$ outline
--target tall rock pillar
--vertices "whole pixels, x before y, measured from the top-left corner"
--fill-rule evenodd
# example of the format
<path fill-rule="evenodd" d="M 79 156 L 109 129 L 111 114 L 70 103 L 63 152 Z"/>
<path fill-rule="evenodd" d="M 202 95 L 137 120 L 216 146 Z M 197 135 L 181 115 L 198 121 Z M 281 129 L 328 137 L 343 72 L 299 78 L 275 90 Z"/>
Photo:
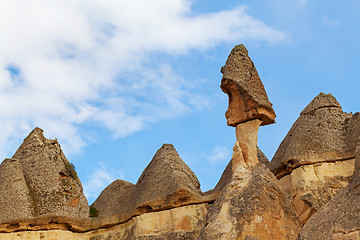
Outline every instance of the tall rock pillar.
<path fill-rule="evenodd" d="M 274 239 L 281 240 L 296 239 L 300 226 L 300 222 L 287 197 L 280 187 L 275 177 L 265 165 L 259 163 L 257 152 L 257 134 L 260 126 L 271 124 L 275 122 L 275 113 L 268 98 L 263 85 L 253 63 L 249 57 L 247 49 L 242 45 L 238 45 L 231 52 L 225 65 L 221 70 L 223 77 L 221 83 L 221 88 L 229 97 L 229 107 L 225 114 L 229 126 L 236 127 L 236 140 L 231 161 L 231 174 L 226 173 L 227 177 L 220 180 L 223 186 L 208 215 L 208 222 L 199 239 L 209 240 L 222 239 L 226 240 L 239 239 Z M 227 183 L 223 183 L 226 178 Z"/>

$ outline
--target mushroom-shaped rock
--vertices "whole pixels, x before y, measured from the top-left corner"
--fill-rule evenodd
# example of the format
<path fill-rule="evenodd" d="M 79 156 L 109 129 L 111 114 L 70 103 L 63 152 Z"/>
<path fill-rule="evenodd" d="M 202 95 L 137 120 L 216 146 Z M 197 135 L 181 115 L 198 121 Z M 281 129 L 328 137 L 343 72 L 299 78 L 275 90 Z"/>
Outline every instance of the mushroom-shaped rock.
<path fill-rule="evenodd" d="M 282 186 L 292 197 L 295 208 L 303 224 L 318 210 L 335 195 L 338 191 L 346 186 L 350 180 L 354 170 L 354 162 L 356 146 L 360 132 L 360 113 L 352 114 L 343 112 L 340 105 L 334 97 L 330 94 L 320 93 L 302 112 L 280 145 L 270 164 L 270 168 L 279 180 Z"/>
<path fill-rule="evenodd" d="M 235 126 L 239 124 L 250 120 L 257 119 L 261 119 L 261 125 L 267 125 L 275 122 L 275 113 L 269 100 L 256 69 L 248 54 L 248 52 L 244 45 L 241 44 L 234 47 L 229 56 L 224 67 L 220 71 L 224 74 L 221 83 L 221 88 L 229 97 L 229 105 L 225 115 L 229 126 Z"/>
<path fill-rule="evenodd" d="M 360 239 L 360 185 L 360 148 L 358 147 L 356 158 L 356 168 L 352 179 L 348 186 L 341 191 L 307 221 L 300 233 L 299 240 L 311 240 L 334 239 Z"/>
<path fill-rule="evenodd" d="M 3 228 L 8 222 L 21 222 L 18 228 L 26 227 L 24 228 L 32 229 L 26 223 L 37 229 L 51 229 L 51 222 L 56 222 L 70 228 L 89 217 L 89 207 L 86 199 L 82 191 L 82 186 L 78 177 L 75 171 L 64 155 L 57 140 L 46 139 L 43 134 L 43 130 L 39 128 L 35 128 L 27 137 L 11 159 L 4 160 L 0 167 L 0 189 L 1 193 L 0 200 L 0 222 Z M 10 231 L 20 230 L 15 228 Z"/>
<path fill-rule="evenodd" d="M 125 181 L 118 180 L 114 182 L 106 188 L 92 205 L 98 210 L 100 219 L 102 217 L 107 218 L 107 224 L 111 221 L 123 222 L 134 216 L 142 214 L 146 212 L 150 212 L 173 208 L 196 203 L 206 202 L 200 190 L 200 185 L 198 179 L 188 166 L 185 164 L 171 144 L 164 144 L 157 152 L 150 163 L 143 172 L 137 183 L 133 185 Z"/>

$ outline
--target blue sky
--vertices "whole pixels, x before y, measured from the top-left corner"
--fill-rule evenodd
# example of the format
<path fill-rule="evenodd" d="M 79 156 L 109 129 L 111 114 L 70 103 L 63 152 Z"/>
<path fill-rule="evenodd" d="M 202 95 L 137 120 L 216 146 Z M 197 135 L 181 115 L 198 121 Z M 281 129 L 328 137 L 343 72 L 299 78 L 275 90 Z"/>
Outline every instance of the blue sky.
<path fill-rule="evenodd" d="M 264 84 L 277 115 L 276 124 L 262 127 L 259 132 L 259 146 L 270 159 L 301 111 L 319 92 L 332 93 L 347 112 L 359 112 L 360 40 L 360 2 L 356 0 L 343 2 L 332 0 L 326 2 L 302 0 L 246 1 L 183 0 L 87 1 L 4 0 L 0 12 L 0 108 L 0 125 L 2 132 L 0 139 L 0 159 L 11 157 L 25 136 L 36 126 L 44 129 L 46 138 L 58 138 L 68 159 L 75 164 L 89 202 L 93 202 L 103 188 L 116 179 L 120 178 L 134 183 L 163 143 L 172 143 L 182 158 L 197 175 L 204 191 L 214 188 L 230 158 L 235 139 L 234 128 L 226 126 L 225 114 L 228 98 L 219 88 L 221 78 L 220 69 L 234 45 L 242 43 L 246 46 Z"/>

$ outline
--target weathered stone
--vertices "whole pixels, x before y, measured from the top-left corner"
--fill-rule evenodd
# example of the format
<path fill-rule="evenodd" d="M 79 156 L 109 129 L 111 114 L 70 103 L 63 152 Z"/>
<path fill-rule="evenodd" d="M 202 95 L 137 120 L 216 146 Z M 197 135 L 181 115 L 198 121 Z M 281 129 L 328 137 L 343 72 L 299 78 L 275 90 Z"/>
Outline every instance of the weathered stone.
<path fill-rule="evenodd" d="M 281 186 L 291 194 L 295 208 L 303 224 L 318 210 L 334 196 L 337 192 L 345 187 L 351 179 L 354 168 L 354 163 L 356 144 L 358 138 L 360 134 L 360 113 L 350 114 L 343 112 L 340 105 L 331 94 L 320 93 L 301 113 L 300 117 L 294 124 L 276 152 L 273 159 L 270 164 L 270 168 L 280 181 Z"/>
<path fill-rule="evenodd" d="M 295 239 L 300 229 L 300 222 L 288 198 L 284 193 L 278 184 L 277 180 L 267 167 L 262 164 L 252 165 L 248 166 L 244 160 L 240 160 L 241 164 L 235 170 L 232 166 L 233 173 L 230 181 L 225 185 L 213 205 L 209 208 L 208 222 L 199 239 L 209 240 L 214 239 L 220 240 L 245 239 Z M 234 158 L 242 157 L 241 149 L 238 143 L 235 144 L 232 162 L 234 162 Z"/>
<path fill-rule="evenodd" d="M 230 161 L 223 172 L 223 173 L 215 188 L 205 193 L 206 194 L 213 197 L 209 197 L 214 200 L 215 200 L 220 192 L 225 186 L 225 185 L 231 181 L 233 173 L 232 160 L 230 160 Z M 267 166 L 270 162 L 269 161 L 265 155 L 260 149 L 261 148 L 257 147 L 257 154 L 259 163 L 261 163 Z"/>
<path fill-rule="evenodd" d="M 348 185 L 354 171 L 354 160 L 350 160 L 348 161 L 341 161 L 325 163 L 320 163 L 309 165 L 304 165 L 294 169 L 292 173 L 281 178 L 279 182 L 285 192 L 291 196 L 294 207 L 303 225 L 316 211 L 318 211 L 324 205 L 342 189 Z"/>
<path fill-rule="evenodd" d="M 307 240 L 338 239 L 360 239 L 360 187 L 360 145 L 357 150 L 356 159 L 356 168 L 352 179 L 348 186 L 346 187 L 333 198 L 310 218 L 301 230 L 299 238 L 301 240 Z"/>
<path fill-rule="evenodd" d="M 233 163 L 233 168 L 237 168 L 240 163 L 236 161 L 239 160 L 244 160 L 247 166 L 255 165 L 259 163 L 258 158 L 257 136 L 259 128 L 260 124 L 261 126 L 261 122 L 259 119 L 255 119 L 241 124 L 236 125 L 236 137 L 240 147 L 242 150 L 243 157 L 235 158 L 232 159 Z"/>
<path fill-rule="evenodd" d="M 259 163 L 261 163 L 267 166 L 268 168 L 270 163 L 270 162 L 266 156 L 260 149 L 261 148 L 257 147 L 257 155 Z"/>
<path fill-rule="evenodd" d="M 66 230 L 31 231 L 26 231 L 11 233 L 0 233 L 0 239 L 13 240 L 41 240 L 45 239 L 68 240 L 108 240 L 112 239 L 123 240 L 158 240 L 167 239 L 171 240 L 184 239 L 188 240 L 197 239 L 204 225 L 205 227 L 208 204 L 204 203 L 204 204 L 185 206 L 163 211 L 148 213 L 135 217 L 127 222 L 122 224 L 116 225 L 109 227 L 81 233 L 73 232 Z"/>
<path fill-rule="evenodd" d="M 27 137 L 11 159 L 7 159 L 0 165 L 0 189 L 1 193 L 0 200 L 0 224 L 6 227 L 7 230 L 12 231 L 22 227 L 17 222 L 25 222 L 32 223 L 33 228 L 48 229 L 51 221 L 60 222 L 70 227 L 75 225 L 89 217 L 89 207 L 86 199 L 82 191 L 82 186 L 78 177 L 75 171 L 64 155 L 57 140 L 46 139 L 43 135 L 43 131 L 36 127 Z M 11 225 L 7 225 L 10 221 Z M 0 226 L 0 230 L 4 228 Z"/>
<path fill-rule="evenodd" d="M 93 204 L 92 207 L 95 207 L 99 212 L 99 218 L 98 222 L 102 221 L 105 224 L 113 224 L 126 221 L 132 217 L 148 212 L 163 210 L 196 203 L 207 202 L 209 198 L 204 196 L 200 190 L 200 185 L 198 180 L 195 175 L 187 165 L 181 159 L 175 149 L 171 144 L 164 144 L 157 152 L 151 162 L 144 171 L 135 185 L 120 180 L 116 181 L 107 187 Z"/>
<path fill-rule="evenodd" d="M 359 114 L 351 114 L 343 112 L 340 106 L 334 97 L 330 94 L 320 93 L 304 110 L 280 145 L 271 162 L 270 168 L 277 177 L 280 178 L 299 166 L 321 162 L 330 162 L 342 160 L 354 159 L 357 139 L 360 133 L 360 119 Z"/>
<path fill-rule="evenodd" d="M 231 52 L 227 60 L 225 65 L 221 70 L 223 77 L 221 83 L 221 88 L 229 97 L 229 106 L 225 115 L 229 126 L 234 126 L 247 121 L 255 119 L 259 119 L 262 121 L 262 125 L 270 124 L 275 122 L 275 113 L 265 91 L 264 87 L 253 63 L 249 57 L 247 49 L 242 45 L 237 45 Z"/>

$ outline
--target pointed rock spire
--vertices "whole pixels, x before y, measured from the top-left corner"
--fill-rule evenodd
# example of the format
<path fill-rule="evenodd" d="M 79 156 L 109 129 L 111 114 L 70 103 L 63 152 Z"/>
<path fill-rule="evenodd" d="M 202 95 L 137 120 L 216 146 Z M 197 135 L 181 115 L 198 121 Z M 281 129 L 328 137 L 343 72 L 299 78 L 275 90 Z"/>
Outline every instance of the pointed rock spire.
<path fill-rule="evenodd" d="M 303 224 L 317 211 L 342 189 L 347 185 L 351 178 L 354 168 L 354 163 L 356 144 L 360 135 L 360 113 L 352 114 L 343 112 L 340 105 L 334 97 L 330 94 L 320 93 L 302 112 L 280 145 L 273 158 L 270 164 L 270 168 L 279 180 L 283 188 L 292 196 L 294 206 Z"/>
<path fill-rule="evenodd" d="M 318 109 L 323 108 L 332 108 L 330 107 L 339 108 L 340 111 L 341 110 L 341 106 L 338 102 L 335 97 L 334 97 L 330 94 L 326 94 L 322 92 L 320 94 L 313 99 L 310 103 L 300 114 L 300 115 L 304 115 L 312 112 Z"/>
<path fill-rule="evenodd" d="M 248 55 L 248 51 L 243 44 L 234 47 L 229 56 L 224 67 L 220 71 L 224 74 L 221 83 L 221 88 L 229 97 L 229 106 L 225 115 L 229 126 L 235 126 L 240 123 L 255 119 L 259 119 L 262 121 L 262 125 L 270 124 L 275 122 L 275 113 L 269 100 L 264 87 L 253 63 Z"/>
<path fill-rule="evenodd" d="M 0 223 L 2 224 L 11 220 L 16 221 L 32 219 L 42 219 L 42 226 L 35 226 L 38 228 L 48 228 L 46 219 L 58 219 L 57 221 L 72 225 L 89 217 L 89 207 L 86 199 L 82 191 L 82 186 L 78 177 L 75 171 L 64 155 L 57 140 L 47 139 L 44 137 L 43 132 L 40 128 L 35 128 L 27 137 L 11 159 L 5 160 L 0 167 L 0 189 L 4 188 L 13 189 L 9 191 L 3 191 L 0 197 L 0 208 L 4 210 L 0 212 Z M 18 209 L 10 207 L 19 204 L 23 205 Z M 19 211 L 22 209 L 21 214 L 12 211 Z"/>
<path fill-rule="evenodd" d="M 131 217 L 145 213 L 178 207 L 195 203 L 208 202 L 208 198 L 202 196 L 198 179 L 188 166 L 185 164 L 171 144 L 164 144 L 157 152 L 150 163 L 143 172 L 135 185 L 122 180 L 118 180 L 114 182 L 106 188 L 92 206 L 96 208 L 99 212 L 99 217 L 106 218 L 106 222 L 121 222 L 127 220 Z"/>
<path fill-rule="evenodd" d="M 328 161 L 334 161 L 340 159 L 355 158 L 355 145 L 347 139 L 351 134 L 348 128 L 358 125 L 351 120 L 354 115 L 343 112 L 340 105 L 334 97 L 330 94 L 319 93 L 303 111 L 292 127 L 289 132 L 280 145 L 271 162 L 270 168 L 278 178 L 290 173 L 293 169 L 303 164 Z M 351 121 L 351 126 L 348 125 Z"/>

